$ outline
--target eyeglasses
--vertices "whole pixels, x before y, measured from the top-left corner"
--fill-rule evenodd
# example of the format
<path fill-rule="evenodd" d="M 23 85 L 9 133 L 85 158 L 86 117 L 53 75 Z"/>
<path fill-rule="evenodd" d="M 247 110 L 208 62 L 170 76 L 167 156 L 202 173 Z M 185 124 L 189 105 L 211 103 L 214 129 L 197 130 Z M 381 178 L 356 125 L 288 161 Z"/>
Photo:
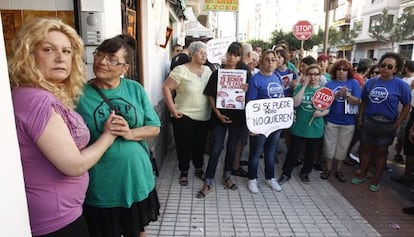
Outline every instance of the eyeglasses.
<path fill-rule="evenodd" d="M 128 63 L 123 63 L 119 62 L 118 58 L 112 55 L 104 53 L 99 51 L 96 51 L 92 54 L 94 55 L 94 59 L 99 60 L 101 60 L 106 59 L 108 64 L 113 66 L 124 65 Z"/>
<path fill-rule="evenodd" d="M 318 76 L 321 74 L 319 73 L 309 73 L 306 75 L 311 76 Z"/>
<path fill-rule="evenodd" d="M 394 67 L 394 65 L 390 64 L 386 64 L 384 63 L 379 66 L 382 68 L 387 68 L 388 70 L 392 70 Z"/>
<path fill-rule="evenodd" d="M 266 62 L 270 62 L 269 63 L 271 62 L 275 62 L 279 61 L 275 58 L 270 58 L 272 59 L 267 58 L 263 60 Z"/>
<path fill-rule="evenodd" d="M 347 71 L 349 70 L 343 67 L 340 67 L 335 70 L 337 71 Z"/>

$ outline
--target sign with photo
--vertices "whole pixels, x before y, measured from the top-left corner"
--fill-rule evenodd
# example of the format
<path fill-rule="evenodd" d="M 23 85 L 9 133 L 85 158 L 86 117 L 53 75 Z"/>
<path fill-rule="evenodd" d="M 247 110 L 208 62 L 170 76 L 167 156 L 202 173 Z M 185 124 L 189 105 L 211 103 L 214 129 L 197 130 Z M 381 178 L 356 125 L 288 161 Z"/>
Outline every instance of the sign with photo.
<path fill-rule="evenodd" d="M 231 69 L 219 69 L 218 72 L 217 90 L 216 103 L 216 108 L 221 109 L 234 109 L 243 110 L 245 107 L 245 92 L 243 88 L 246 82 L 247 78 L 247 70 Z"/>

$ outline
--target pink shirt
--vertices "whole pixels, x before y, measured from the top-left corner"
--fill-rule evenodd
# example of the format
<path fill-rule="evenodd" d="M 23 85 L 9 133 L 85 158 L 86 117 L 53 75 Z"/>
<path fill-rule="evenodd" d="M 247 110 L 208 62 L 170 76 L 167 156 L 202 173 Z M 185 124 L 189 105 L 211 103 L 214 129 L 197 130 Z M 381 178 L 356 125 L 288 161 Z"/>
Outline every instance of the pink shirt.
<path fill-rule="evenodd" d="M 86 147 L 90 139 L 89 131 L 80 115 L 74 111 L 68 109 L 60 103 L 54 95 L 44 90 L 33 88 L 24 87 L 15 89 L 12 92 L 13 101 L 17 132 L 22 162 L 31 228 L 33 235 L 43 235 L 61 229 L 75 220 L 82 214 L 82 206 L 88 184 L 89 177 L 87 172 L 79 177 L 69 177 L 59 171 L 42 153 L 37 146 L 36 142 L 44 130 L 50 118 L 53 109 L 62 116 L 68 127 L 75 142 L 79 149 Z"/>

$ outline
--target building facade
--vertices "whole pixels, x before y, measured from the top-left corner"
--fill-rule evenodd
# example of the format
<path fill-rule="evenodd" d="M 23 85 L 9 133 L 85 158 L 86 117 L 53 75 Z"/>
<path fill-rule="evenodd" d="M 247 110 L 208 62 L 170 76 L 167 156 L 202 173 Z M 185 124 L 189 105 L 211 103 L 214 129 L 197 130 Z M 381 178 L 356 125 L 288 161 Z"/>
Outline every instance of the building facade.
<path fill-rule="evenodd" d="M 406 40 L 402 42 L 395 42 L 393 49 L 391 42 L 382 42 L 370 36 L 369 32 L 371 28 L 378 24 L 379 19 L 381 16 L 384 9 L 387 9 L 389 15 L 393 15 L 394 23 L 406 7 L 414 6 L 414 0 L 353 0 L 352 4 L 351 27 L 361 23 L 362 29 L 355 41 L 353 49 L 352 58 L 357 61 L 362 58 L 379 58 L 386 52 L 392 51 L 401 53 L 405 57 L 409 59 L 414 59 L 413 48 L 414 40 Z"/>

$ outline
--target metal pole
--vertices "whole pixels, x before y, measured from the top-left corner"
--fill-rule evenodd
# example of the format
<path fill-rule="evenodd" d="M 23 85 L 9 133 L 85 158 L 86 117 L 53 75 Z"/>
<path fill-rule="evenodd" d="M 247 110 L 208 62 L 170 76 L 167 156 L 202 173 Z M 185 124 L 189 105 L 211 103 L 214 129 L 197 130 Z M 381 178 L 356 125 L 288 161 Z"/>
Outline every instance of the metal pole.
<path fill-rule="evenodd" d="M 325 0 L 325 5 L 324 3 L 325 9 L 325 24 L 324 37 L 323 48 L 323 52 L 326 54 L 328 50 L 327 47 L 328 47 L 329 33 L 329 0 Z"/>
<path fill-rule="evenodd" d="M 236 37 L 236 41 L 239 41 L 239 11 L 235 12 L 236 28 L 235 35 L 236 33 L 235 39 Z"/>

